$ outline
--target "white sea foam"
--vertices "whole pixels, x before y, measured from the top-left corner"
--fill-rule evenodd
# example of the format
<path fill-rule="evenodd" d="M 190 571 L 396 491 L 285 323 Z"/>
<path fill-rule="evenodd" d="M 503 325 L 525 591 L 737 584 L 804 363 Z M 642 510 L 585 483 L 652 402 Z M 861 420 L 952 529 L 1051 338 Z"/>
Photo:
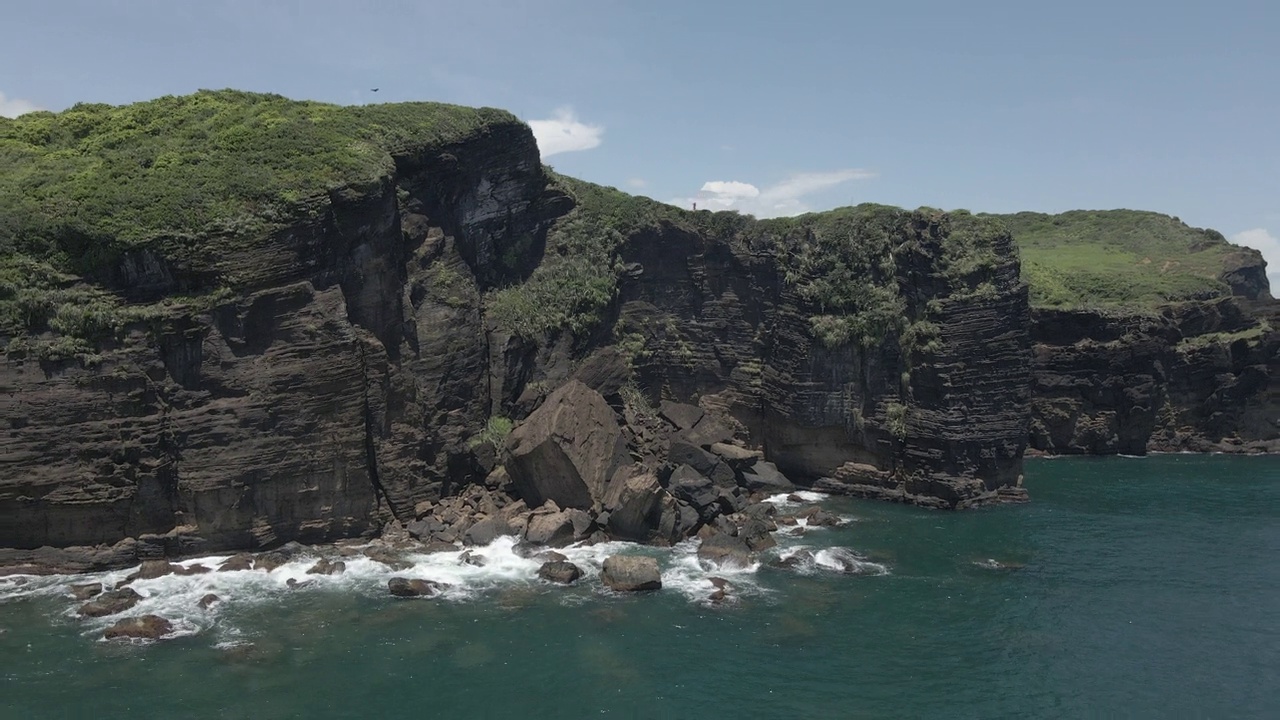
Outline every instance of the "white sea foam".
<path fill-rule="evenodd" d="M 832 572 L 857 575 L 889 575 L 889 569 L 886 565 L 869 560 L 855 551 L 845 547 L 832 547 L 815 549 L 805 545 L 795 545 L 779 551 L 779 559 L 784 561 L 793 560 L 792 569 L 803 575 L 811 575 L 821 572 Z"/>
<path fill-rule="evenodd" d="M 516 553 L 517 537 L 499 537 L 487 546 L 434 553 L 407 553 L 402 557 L 413 566 L 397 571 L 360 553 L 366 546 L 318 548 L 296 556 L 270 573 L 253 570 L 166 575 L 155 579 L 139 579 L 127 584 L 143 598 L 127 612 L 101 618 L 83 618 L 77 613 L 81 603 L 71 600 L 70 585 L 99 582 L 107 591 L 124 582 L 138 567 L 74 576 L 17 576 L 0 578 L 0 603 L 26 598 L 48 598 L 65 602 L 64 616 L 82 624 L 85 636 L 101 638 L 103 630 L 122 618 L 154 613 L 171 621 L 178 636 L 212 631 L 218 646 L 234 647 L 247 642 L 234 624 L 240 608 L 280 601 L 291 594 L 326 592 L 353 593 L 373 598 L 388 598 L 387 580 L 394 577 L 429 580 L 446 585 L 436 601 L 455 602 L 473 600 L 512 586 L 546 586 L 536 575 L 543 561 L 539 556 L 523 557 Z M 758 579 L 759 561 L 746 567 L 716 566 L 698 559 L 698 540 L 688 540 L 668 549 L 617 541 L 555 549 L 583 571 L 577 587 L 594 590 L 597 597 L 614 595 L 600 585 L 599 576 L 605 558 L 618 554 L 648 555 L 660 561 L 664 593 L 675 593 L 694 603 L 708 603 L 717 589 L 711 578 L 722 578 L 730 584 L 727 601 L 769 593 Z M 771 553 L 784 558 L 805 549 L 812 555 L 795 570 L 802 573 L 835 572 L 886 574 L 886 566 L 869 561 L 846 548 L 819 548 L 792 544 L 797 538 L 787 534 L 814 530 L 803 517 L 795 526 L 781 526 L 777 535 L 783 546 Z M 346 571 L 336 575 L 306 574 L 321 556 L 344 562 Z M 230 555 L 217 555 L 180 561 L 183 567 L 199 565 L 216 570 Z M 594 593 L 578 591 L 561 592 L 562 603 L 574 604 L 589 602 Z M 800 491 L 798 499 L 811 504 L 827 499 L 822 493 Z M 780 506 L 799 505 L 778 494 L 768 500 Z M 202 609 L 200 600 L 211 593 L 219 600 Z M 464 552 L 477 562 L 463 562 Z"/>
<path fill-rule="evenodd" d="M 778 506 L 783 509 L 809 504 L 813 504 L 820 503 L 828 499 L 829 495 L 813 491 L 802 490 L 789 493 L 782 493 L 769 496 L 764 501 Z M 798 500 L 791 500 L 795 498 Z"/>

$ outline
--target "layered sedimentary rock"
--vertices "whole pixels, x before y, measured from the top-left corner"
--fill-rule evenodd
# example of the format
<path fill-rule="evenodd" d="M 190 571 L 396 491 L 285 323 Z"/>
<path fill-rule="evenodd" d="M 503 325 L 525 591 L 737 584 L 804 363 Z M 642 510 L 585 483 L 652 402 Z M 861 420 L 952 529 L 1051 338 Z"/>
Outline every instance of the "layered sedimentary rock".
<path fill-rule="evenodd" d="M 58 282 L 109 291 L 129 307 L 147 309 L 87 351 L 70 357 L 31 351 L 63 339 L 52 324 L 9 338 L 0 376 L 0 470 L 0 565 L 81 569 L 132 564 L 138 559 L 374 535 L 399 520 L 419 542 L 483 542 L 508 531 L 551 544 L 600 535 L 670 543 L 704 528 L 752 551 L 763 541 L 752 509 L 762 496 L 803 486 L 947 508 L 1021 496 L 1021 456 L 1027 441 L 1048 452 L 1140 452 L 1150 449 L 1264 448 L 1274 439 L 1269 378 L 1277 348 L 1264 289 L 1248 262 L 1231 271 L 1232 287 L 1259 300 L 1186 304 L 1158 316 L 1030 309 L 1011 236 L 998 225 L 969 215 L 863 206 L 790 220 L 760 222 L 726 213 L 689 213 L 545 173 L 530 131 L 512 117 L 497 116 L 463 137 L 392 148 L 382 175 L 302 198 L 272 229 L 200 255 L 178 241 L 105 255 L 96 269 Z"/>
<path fill-rule="evenodd" d="M 903 236 L 895 241 L 893 276 L 883 280 L 901 291 L 903 315 L 913 320 L 903 333 L 887 333 L 878 343 L 826 343 L 815 334 L 811 318 L 821 310 L 787 283 L 778 255 L 791 251 L 784 243 L 693 235 L 676 228 L 635 237 L 622 248 L 629 272 L 622 282 L 618 326 L 643 338 L 644 351 L 635 368 L 643 384 L 662 396 L 694 400 L 731 423 L 736 432 L 786 473 L 830 490 L 947 507 L 961 506 L 1018 492 L 1026 432 L 1029 379 L 1026 290 L 1019 280 L 1017 257 L 1007 233 L 994 241 L 991 266 L 960 280 L 944 277 L 945 222 L 919 214 L 905 218 Z M 904 348 L 904 333 L 925 325 L 933 332 L 928 341 Z"/>
<path fill-rule="evenodd" d="M 415 502 L 450 494 L 471 472 L 465 442 L 488 418 L 488 348 L 479 299 L 484 284 L 529 271 L 520 264 L 535 264 L 546 223 L 565 210 L 562 195 L 549 190 L 529 130 L 513 118 L 455 144 L 405 149 L 394 156 L 396 168 L 381 180 L 312 199 L 297 221 L 253 244 L 233 246 L 200 273 L 174 270 L 164 258 L 127 254 L 101 275 L 107 287 L 139 302 L 195 291 L 200 276 L 232 285 L 231 297 L 211 308 L 184 312 L 181 305 L 150 324 L 138 323 L 92 358 L 48 360 L 11 350 L 0 367 L 0 412 L 9 426 L 0 443 L 0 546 L 13 549 L 2 560 L 78 569 L 125 564 L 141 557 L 267 546 L 294 540 L 310 542 L 374 533 L 391 517 L 411 512 Z M 113 544 L 119 547 L 63 554 L 40 548 Z M 516 261 L 506 267 L 491 258 L 504 252 Z"/>
<path fill-rule="evenodd" d="M 1036 309 L 1032 317 L 1034 379 L 1031 448 L 1052 454 L 1144 454 L 1151 451 L 1236 452 L 1274 451 L 1280 447 L 1280 405 L 1272 379 L 1280 370 L 1280 335 L 1273 331 L 1278 303 L 1265 297 L 1255 301 L 1237 297 L 1170 305 L 1157 312 Z"/>

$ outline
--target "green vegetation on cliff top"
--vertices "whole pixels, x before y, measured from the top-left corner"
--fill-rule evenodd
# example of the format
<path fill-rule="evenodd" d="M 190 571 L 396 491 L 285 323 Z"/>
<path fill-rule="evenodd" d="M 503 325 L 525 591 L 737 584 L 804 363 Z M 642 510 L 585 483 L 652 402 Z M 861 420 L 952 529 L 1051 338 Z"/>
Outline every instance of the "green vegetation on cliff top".
<path fill-rule="evenodd" d="M 359 187 L 383 179 L 393 168 L 393 155 L 457 140 L 514 118 L 504 111 L 422 103 L 347 107 L 228 90 L 165 98 L 119 107 L 83 103 L 60 113 L 39 112 L 0 121 L 0 335 L 20 336 L 52 330 L 68 338 L 90 339 L 110 334 L 151 311 L 128 307 L 112 294 L 78 280 L 130 248 L 151 247 L 171 257 L 208 258 L 297 220 L 311 199 L 343 186 Z M 1166 302 L 1228 294 L 1220 277 L 1229 254 L 1240 251 L 1215 232 L 1191 228 L 1174 218 L 1153 213 L 1121 211 L 990 216 L 865 205 L 761 222 L 732 212 L 693 212 L 552 173 L 552 181 L 577 198 L 577 208 L 552 226 L 544 260 L 528 281 L 491 293 L 485 302 L 497 322 L 528 336 L 563 327 L 582 334 L 598 326 L 617 291 L 622 243 L 639 233 L 675 229 L 773 251 L 787 280 L 816 310 L 813 330 L 831 345 L 849 341 L 871 342 L 902 322 L 902 302 L 893 278 L 895 254 L 916 222 L 944 222 L 943 272 L 967 292 L 986 292 L 981 275 L 1000 262 L 992 243 L 1008 229 L 1018 242 L 1034 305 L 1154 306 Z M 92 342 L 73 343 L 53 355 L 85 351 Z"/>
<path fill-rule="evenodd" d="M 732 212 L 693 212 L 616 190 L 552 173 L 552 181 L 576 199 L 576 208 L 550 229 L 544 260 L 526 282 L 493 292 L 487 299 L 488 312 L 502 326 L 529 337 L 564 327 L 580 334 L 599 327 L 608 306 L 616 297 L 622 267 L 621 250 L 629 238 L 666 233 L 686 233 L 739 245 L 772 255 L 785 278 L 814 309 L 813 331 L 830 346 L 856 341 L 868 346 L 904 323 L 904 304 L 899 295 L 896 274 L 897 252 L 914 237 L 914 227 L 933 224 L 942 232 L 941 274 L 953 282 L 952 292 L 996 292 L 983 278 L 1004 259 L 997 256 L 995 244 L 1006 232 L 1001 222 L 964 213 L 947 213 L 927 208 L 914 211 L 872 203 L 795 217 L 759 220 Z"/>
<path fill-rule="evenodd" d="M 278 96 L 225 90 L 166 97 L 125 106 L 81 104 L 59 113 L 35 112 L 13 119 L 0 118 L 0 251 L 51 260 L 65 269 L 90 270 L 96 257 L 109 250 L 141 245 L 173 235 L 207 236 L 225 242 L 289 218 L 298 202 L 341 186 L 373 182 L 393 170 L 392 153 L 459 139 L 492 122 L 514 122 L 516 118 L 503 111 L 426 103 L 350 106 L 294 101 Z"/>
<path fill-rule="evenodd" d="M 295 101 L 273 95 L 221 90 L 118 106 L 82 103 L 59 113 L 35 112 L 14 119 L 0 118 L 0 337 L 56 331 L 62 338 L 38 348 L 44 357 L 86 354 L 94 339 L 117 332 L 149 311 L 127 307 L 105 290 L 77 282 L 77 276 L 98 270 L 124 251 L 143 247 L 205 263 L 233 246 L 256 241 L 307 212 L 307 200 L 341 187 L 359 187 L 379 181 L 393 170 L 393 156 L 466 138 L 492 124 L 519 122 L 506 111 L 429 103 L 347 106 Z"/>
<path fill-rule="evenodd" d="M 1115 210 L 1107 211 L 1073 211 L 1055 215 L 1028 212 L 996 216 L 1006 224 L 1020 247 L 1023 275 L 1029 286 L 1033 306 L 1113 306 L 1149 308 L 1165 303 L 1230 295 L 1230 288 L 1220 279 L 1227 257 L 1240 251 L 1218 232 L 1189 227 L 1176 218 L 1152 212 Z"/>

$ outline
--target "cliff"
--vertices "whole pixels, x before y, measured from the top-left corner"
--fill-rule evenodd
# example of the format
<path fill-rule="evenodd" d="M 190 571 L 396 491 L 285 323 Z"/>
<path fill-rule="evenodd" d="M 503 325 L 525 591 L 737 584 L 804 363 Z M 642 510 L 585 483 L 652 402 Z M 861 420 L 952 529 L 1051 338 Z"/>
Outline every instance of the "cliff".
<path fill-rule="evenodd" d="M 430 524 L 444 501 L 491 491 L 534 502 L 543 461 L 582 475 L 589 523 L 617 536 L 654 531 L 671 541 L 746 505 L 748 495 L 795 480 L 828 489 L 951 508 L 1019 495 L 1029 410 L 1028 304 L 1012 240 L 1001 224 L 969 215 L 864 206 L 777 222 L 682 210 L 544 173 L 529 129 L 504 112 L 425 104 L 343 108 L 223 91 L 116 108 L 89 106 L 1 121 L 0 338 L 0 413 L 10 425 L 0 445 L 0 565 L 40 564 L 75 569 L 132 563 L 140 558 L 372 536 L 389 520 Z M 589 431 L 619 454 L 588 459 L 557 427 L 590 406 Z M 692 489 L 715 480 L 720 500 L 707 506 Z M 524 514 L 526 533 L 554 516 Z"/>
<path fill-rule="evenodd" d="M 1058 215 L 1023 213 L 999 218 L 1011 229 L 1022 251 L 1032 304 L 1033 392 L 1030 449 L 1051 454 L 1145 454 L 1149 452 L 1263 452 L 1280 448 L 1280 411 L 1272 378 L 1280 372 L 1280 338 L 1274 321 L 1280 305 L 1271 298 L 1263 259 L 1257 250 L 1231 245 L 1216 231 L 1193 228 L 1175 218 L 1155 213 L 1120 210 L 1071 212 Z"/>

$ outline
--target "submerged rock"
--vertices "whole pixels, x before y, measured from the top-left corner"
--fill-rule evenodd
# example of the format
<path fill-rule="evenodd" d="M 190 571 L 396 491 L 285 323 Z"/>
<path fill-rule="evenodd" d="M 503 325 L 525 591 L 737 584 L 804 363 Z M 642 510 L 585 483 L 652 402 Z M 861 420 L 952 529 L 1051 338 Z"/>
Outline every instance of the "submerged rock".
<path fill-rule="evenodd" d="M 210 593 L 203 596 L 197 603 L 201 609 L 207 609 L 216 603 L 221 601 L 221 599 L 217 594 Z"/>
<path fill-rule="evenodd" d="M 320 558 L 312 567 L 306 571 L 307 574 L 330 575 L 335 575 L 345 573 L 346 566 L 344 562 L 340 561 L 332 561 L 327 558 Z"/>
<path fill-rule="evenodd" d="M 396 553 L 384 547 L 372 547 L 365 550 L 363 554 L 370 559 L 380 563 L 395 571 L 403 571 L 412 568 L 414 564 L 401 557 Z"/>
<path fill-rule="evenodd" d="M 703 539 L 699 547 L 697 555 L 700 560 L 705 561 L 715 566 L 743 568 L 751 566 L 755 562 L 751 549 L 743 539 L 723 532 L 713 532 Z"/>
<path fill-rule="evenodd" d="M 846 548 L 838 547 L 830 548 L 822 554 L 821 566 L 846 574 L 879 574 L 882 570 L 879 566 L 869 562 L 866 557 Z"/>
<path fill-rule="evenodd" d="M 399 597 L 431 597 L 439 594 L 446 585 L 434 581 L 418 579 L 408 579 L 400 577 L 393 577 L 388 582 L 388 588 L 391 595 Z"/>
<path fill-rule="evenodd" d="M 254 569 L 271 572 L 289 562 L 290 558 L 286 553 L 276 551 L 261 554 L 254 559 Z"/>
<path fill-rule="evenodd" d="M 806 566 L 811 566 L 814 562 L 814 556 L 812 552 L 806 549 L 801 549 L 785 557 L 781 557 L 774 560 L 769 563 L 769 567 L 788 570 L 795 570 L 800 569 Z"/>
<path fill-rule="evenodd" d="M 245 553 L 239 553 L 224 561 L 218 568 L 218 572 L 241 571 L 245 571 L 253 569 L 254 560 L 251 554 Z"/>
<path fill-rule="evenodd" d="M 72 596 L 75 600 L 82 601 L 88 600 L 102 593 L 103 587 L 101 583 L 89 583 L 70 586 L 69 590 Z"/>
<path fill-rule="evenodd" d="M 173 632 L 172 623 L 167 619 L 154 615 L 149 614 L 144 616 L 122 619 L 104 631 L 105 639 L 159 639 Z"/>
<path fill-rule="evenodd" d="M 732 586 L 726 579 L 712 576 L 708 578 L 714 589 L 712 593 L 708 596 L 708 601 L 714 604 L 719 604 L 727 599 L 729 591 Z"/>
<path fill-rule="evenodd" d="M 143 562 L 138 570 L 126 577 L 125 582 L 132 582 L 139 579 L 144 580 L 154 579 L 186 569 L 178 565 L 172 564 L 165 560 L 147 560 Z"/>
<path fill-rule="evenodd" d="M 131 608 L 139 602 L 143 597 L 131 588 L 122 588 L 103 593 L 81 607 L 78 611 L 80 615 L 88 617 L 102 617 L 119 613 Z"/>
<path fill-rule="evenodd" d="M 843 522 L 840 517 L 819 507 L 815 506 L 798 513 L 797 517 L 805 518 L 809 527 L 833 527 L 841 525 Z"/>
<path fill-rule="evenodd" d="M 582 575 L 580 568 L 571 562 L 565 561 L 551 561 L 543 564 L 538 571 L 538 576 L 543 579 L 552 582 L 563 584 L 571 584 L 579 579 Z"/>
<path fill-rule="evenodd" d="M 615 555 L 607 558 L 603 564 L 601 579 L 606 586 L 615 591 L 644 591 L 661 589 L 662 585 L 660 572 L 657 562 L 654 558 L 641 556 L 623 556 Z"/>

